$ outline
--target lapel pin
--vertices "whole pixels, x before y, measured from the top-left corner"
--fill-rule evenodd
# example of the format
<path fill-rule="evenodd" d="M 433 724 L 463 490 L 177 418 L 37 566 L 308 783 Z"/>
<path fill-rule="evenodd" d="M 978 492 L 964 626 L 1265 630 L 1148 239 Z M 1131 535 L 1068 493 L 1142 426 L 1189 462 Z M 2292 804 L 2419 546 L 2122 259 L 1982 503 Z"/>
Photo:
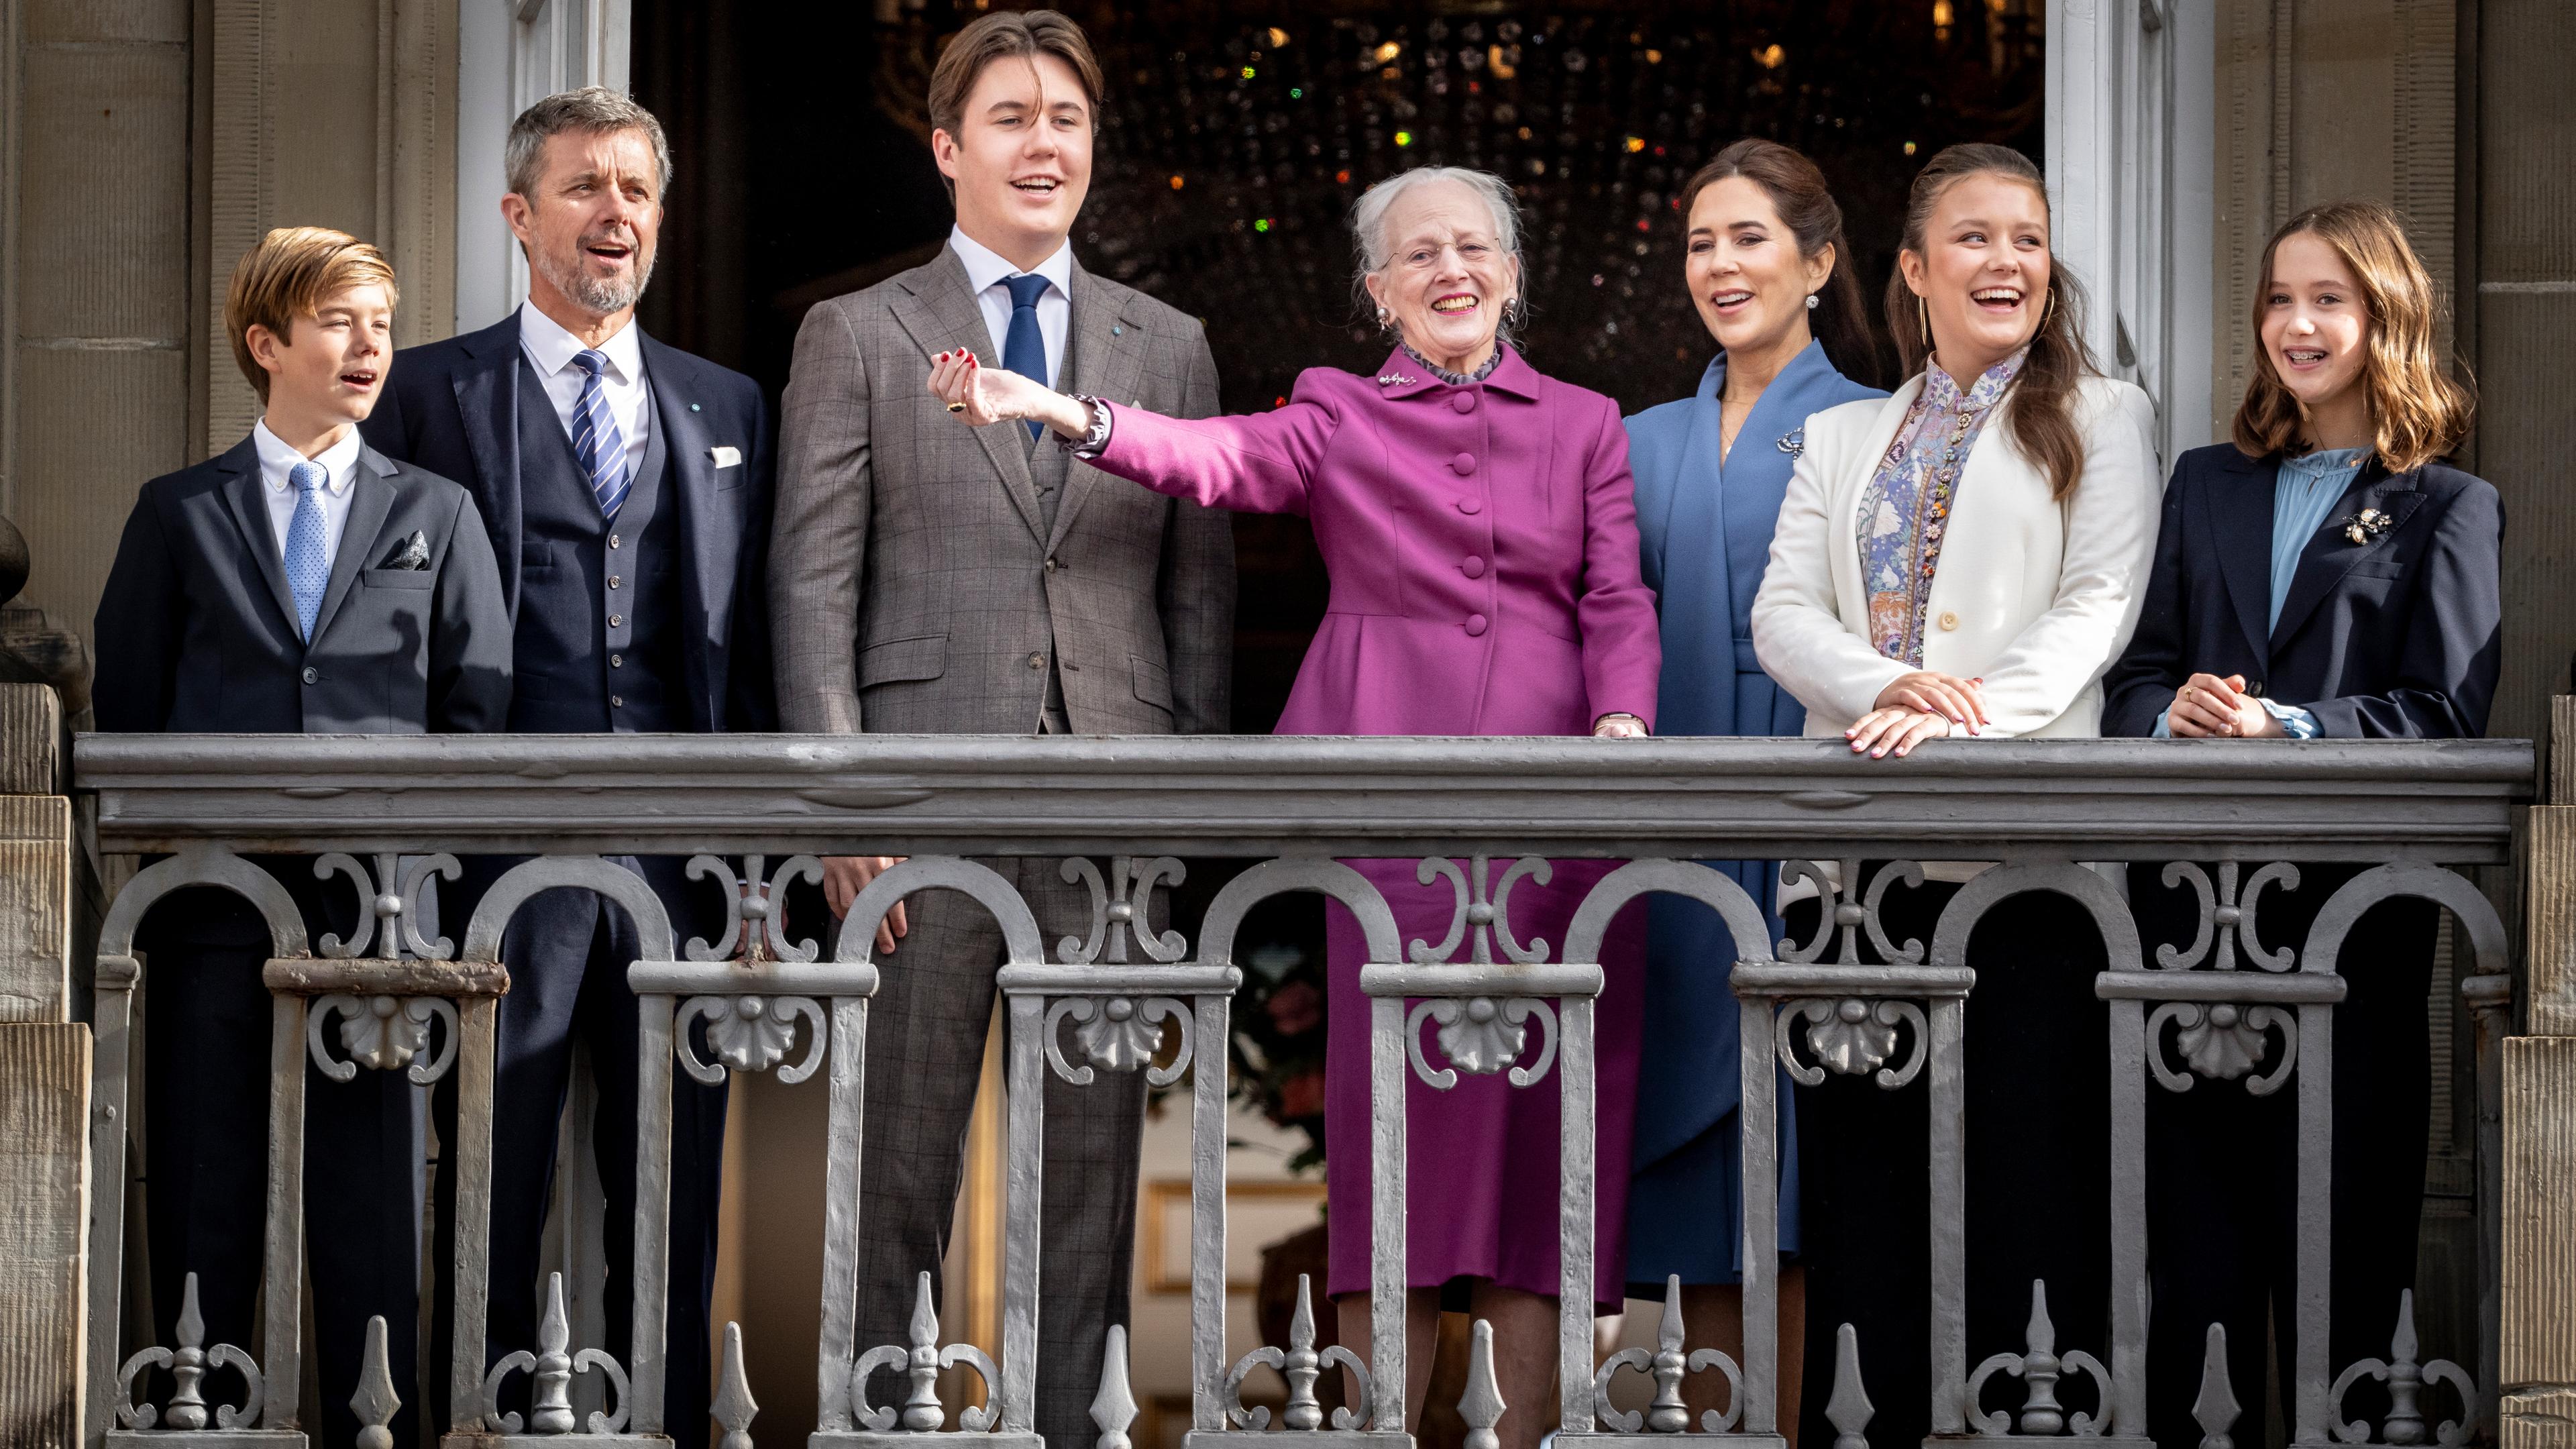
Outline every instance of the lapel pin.
<path fill-rule="evenodd" d="M 2375 508 L 2366 508 L 2342 521 L 2344 535 L 2355 545 L 2365 545 L 2388 529 L 2393 521 L 2388 514 Z"/>
<path fill-rule="evenodd" d="M 1113 326 L 1113 337 L 1123 335 L 1123 326 Z"/>
<path fill-rule="evenodd" d="M 1778 439 L 1776 445 L 1778 450 L 1795 460 L 1803 455 L 1803 425 Z"/>
<path fill-rule="evenodd" d="M 690 411 L 694 413 L 701 411 L 701 405 L 693 401 L 690 405 Z"/>

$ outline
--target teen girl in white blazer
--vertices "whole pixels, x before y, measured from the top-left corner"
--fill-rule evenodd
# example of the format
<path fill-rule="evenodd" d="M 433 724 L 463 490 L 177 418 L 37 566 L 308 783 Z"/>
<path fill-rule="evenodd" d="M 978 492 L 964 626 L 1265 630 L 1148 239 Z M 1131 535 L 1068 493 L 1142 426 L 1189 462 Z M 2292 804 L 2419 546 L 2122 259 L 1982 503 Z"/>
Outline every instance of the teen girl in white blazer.
<path fill-rule="evenodd" d="M 2079 339 L 2079 288 L 2048 256 L 2049 216 L 2041 172 L 2010 148 L 1968 144 L 1941 152 L 1915 181 L 1887 312 L 1911 379 L 1888 400 L 1850 403 L 1810 416 L 1750 622 L 1761 668 L 1807 707 L 1806 735 L 1841 738 L 1869 758 L 1901 758 L 1927 738 L 2096 735 L 2101 717 L 2101 678 L 2131 634 L 2153 549 L 2161 494 L 2148 399 L 2134 386 L 2099 376 Z M 2063 895 L 2022 894 L 1985 914 L 1969 945 L 1978 982 L 1966 1020 L 1968 1361 L 2021 1346 L 2035 1280 L 2043 1280 L 2064 1351 L 2109 1352 L 2107 1016 L 2092 991 L 2105 954 L 2089 914 Z M 1834 1328 L 1853 1323 L 1886 1443 L 1916 1442 L 1930 1429 L 1927 1138 L 1923 1093 L 1831 1073 L 1798 1100 L 1809 1327 L 1805 1443 L 1825 1443 Z M 1924 861 L 1924 883 L 1887 890 L 1881 911 L 1887 939 L 1925 941 L 1975 864 Z M 1783 907 L 1792 937 L 1812 939 L 1822 904 L 1812 898 Z M 1846 891 L 1865 892 L 1880 867 L 1867 862 Z"/>

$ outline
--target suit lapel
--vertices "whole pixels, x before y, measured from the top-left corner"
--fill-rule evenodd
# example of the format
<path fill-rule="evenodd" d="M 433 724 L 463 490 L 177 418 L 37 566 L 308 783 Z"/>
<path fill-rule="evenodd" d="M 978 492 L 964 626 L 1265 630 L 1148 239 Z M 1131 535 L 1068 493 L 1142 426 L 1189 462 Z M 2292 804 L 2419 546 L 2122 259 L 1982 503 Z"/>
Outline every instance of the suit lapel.
<path fill-rule="evenodd" d="M 1144 330 L 1119 312 L 1107 290 L 1077 262 L 1073 269 L 1072 322 L 1075 341 L 1063 373 L 1063 392 L 1079 391 L 1112 401 L 1132 400 L 1131 405 L 1142 406 L 1137 390 L 1143 367 Z M 1099 471 L 1078 462 L 1069 469 L 1048 547 L 1051 553 L 1063 540 L 1099 476 Z M 1050 441 L 1042 438 L 1039 446 L 1050 446 Z"/>
<path fill-rule="evenodd" d="M 639 332 L 646 371 L 651 381 L 655 426 L 663 443 L 667 477 L 674 485 L 664 497 L 677 511 L 679 545 L 685 557 L 682 571 L 683 619 L 705 620 L 705 627 L 685 630 L 683 648 L 690 677 L 706 720 L 723 720 L 704 649 L 705 640 L 726 638 L 729 627 L 729 601 L 722 574 L 738 550 L 733 521 L 718 499 L 702 413 L 693 411 L 692 358 Z"/>
<path fill-rule="evenodd" d="M 2230 468 L 2231 483 L 2212 491 L 2208 544 L 2219 563 L 2224 584 L 2242 631 L 2263 674 L 2269 674 L 2271 540 L 2274 528 L 2278 459 L 2250 460 L 2239 455 Z"/>
<path fill-rule="evenodd" d="M 351 485 L 350 508 L 334 558 L 325 593 L 317 611 L 312 638 L 318 641 L 329 627 L 362 568 L 373 561 L 378 540 L 394 500 L 393 464 L 374 449 L 362 447 Z"/>
<path fill-rule="evenodd" d="M 981 358 L 992 351 L 992 341 L 977 301 L 968 290 L 963 264 L 952 248 L 945 248 L 921 273 L 921 288 L 908 297 L 897 298 L 890 310 L 921 351 L 922 376 L 926 379 L 930 358 L 941 351 L 971 349 Z M 1043 515 L 1023 447 L 1027 437 L 1008 424 L 970 430 L 993 465 L 1007 493 L 1032 535 L 1043 541 L 1046 536 Z M 920 385 L 902 378 L 887 383 L 892 388 Z"/>
<path fill-rule="evenodd" d="M 280 548 L 269 516 L 255 444 L 248 437 L 215 461 L 214 466 L 231 475 L 220 490 L 257 570 L 265 580 L 291 634 L 299 620 L 291 589 L 284 573 Z"/>
<path fill-rule="evenodd" d="M 2279 618 L 2270 635 L 2272 652 L 2276 657 L 2328 594 L 2357 563 L 2377 549 L 2381 549 L 2423 500 L 2413 473 L 2390 477 L 2375 454 L 2357 473 L 2323 523 L 2304 548 L 2287 591 Z M 2375 508 L 2391 517 L 2387 528 L 2356 545 L 2345 533 L 2345 521 L 2366 508 Z"/>
<path fill-rule="evenodd" d="M 476 476 L 465 482 L 483 513 L 494 540 L 507 611 L 514 622 L 519 598 L 522 540 L 517 369 L 519 351 L 516 313 L 510 319 L 479 334 L 467 347 L 468 363 L 451 378 L 463 431 Z"/>

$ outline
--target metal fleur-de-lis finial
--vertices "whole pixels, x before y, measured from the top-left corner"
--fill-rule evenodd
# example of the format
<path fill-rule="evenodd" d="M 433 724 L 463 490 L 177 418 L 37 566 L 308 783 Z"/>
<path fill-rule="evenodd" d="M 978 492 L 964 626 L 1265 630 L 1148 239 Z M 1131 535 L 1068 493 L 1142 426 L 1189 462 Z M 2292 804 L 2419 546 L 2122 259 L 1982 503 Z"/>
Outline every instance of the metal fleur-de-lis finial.
<path fill-rule="evenodd" d="M 1633 1434 L 1644 1428 L 1656 1433 L 1683 1433 L 1689 1429 L 1689 1413 L 1680 1391 L 1686 1374 L 1716 1367 L 1730 1384 L 1729 1408 L 1722 1414 L 1711 1409 L 1702 1416 L 1702 1428 L 1710 1434 L 1731 1430 L 1742 1412 L 1741 1371 L 1732 1358 L 1713 1348 L 1685 1354 L 1685 1330 L 1681 1312 L 1679 1276 L 1669 1274 L 1656 1350 L 1632 1347 L 1605 1358 L 1598 1367 L 1594 1379 L 1596 1416 L 1620 1434 Z M 1654 1399 L 1645 1411 L 1623 1411 L 1610 1406 L 1610 1381 L 1621 1367 L 1652 1377 L 1657 1387 Z"/>
<path fill-rule="evenodd" d="M 742 1325 L 727 1322 L 724 1326 L 724 1362 L 716 1371 L 716 1402 L 705 1407 L 724 1428 L 724 1438 L 716 1442 L 716 1449 L 752 1449 L 752 1415 L 760 1412 L 760 1405 L 752 1402 L 752 1377 L 742 1371 Z"/>
<path fill-rule="evenodd" d="M 1220 1389 L 1226 1414 L 1237 1427 L 1261 1431 L 1269 1425 L 1271 1411 L 1265 1406 L 1244 1407 L 1240 1395 L 1242 1383 L 1254 1367 L 1265 1365 L 1279 1372 L 1289 1385 L 1289 1395 L 1282 1413 L 1282 1422 L 1289 1430 L 1310 1431 L 1321 1428 L 1325 1420 L 1315 1386 L 1322 1372 L 1338 1364 L 1349 1370 L 1358 1385 L 1357 1400 L 1365 1404 L 1369 1399 L 1367 1370 L 1354 1352 L 1338 1344 L 1317 1350 L 1309 1275 L 1300 1274 L 1287 1349 L 1266 1345 L 1252 1350 L 1234 1364 Z M 1330 1419 L 1336 1431 L 1357 1427 L 1360 1419 L 1350 1408 L 1336 1408 Z"/>
<path fill-rule="evenodd" d="M 871 1431 L 935 1432 L 941 1429 L 946 1414 L 937 1394 L 938 1371 L 964 1363 L 976 1369 L 984 1380 L 987 1403 L 983 1408 L 962 1410 L 958 1416 L 960 1429 L 979 1432 L 989 1429 L 998 1417 L 999 1370 L 987 1355 L 971 1344 L 938 1345 L 940 1323 L 932 1300 L 931 1275 L 925 1270 L 917 1276 L 916 1304 L 908 1331 L 909 1346 L 882 1345 L 871 1349 L 854 1363 L 849 1381 L 851 1398 L 862 1424 Z M 909 1394 L 900 1406 L 873 1407 L 865 1394 L 868 1381 L 879 1368 L 902 1371 L 909 1380 Z"/>
<path fill-rule="evenodd" d="M 356 1438 L 357 1449 L 394 1449 L 395 1439 L 390 1426 L 400 1406 L 390 1369 L 386 1319 L 380 1315 L 369 1318 L 359 1380 L 348 1406 L 362 1426 Z"/>
<path fill-rule="evenodd" d="M 2226 1336 L 2223 1324 L 2212 1322 L 2207 1331 L 2201 1383 L 2192 1410 L 2193 1419 L 2204 1432 L 2197 1449 L 2235 1449 L 2231 1431 L 2242 1410 L 2229 1381 Z"/>
<path fill-rule="evenodd" d="M 569 1386 L 574 1374 L 596 1367 L 614 1388 L 615 1413 L 593 1411 L 587 1422 L 592 1434 L 616 1433 L 624 1428 L 630 1408 L 629 1383 L 621 1366 L 605 1352 L 591 1347 L 571 1353 L 569 1320 L 565 1307 L 562 1273 L 549 1273 L 545 1307 L 538 1330 L 538 1349 L 516 1351 L 496 1361 L 485 1377 L 483 1418 L 487 1427 L 507 1435 L 522 1432 L 521 1415 L 501 1412 L 498 1407 L 500 1386 L 510 1373 L 523 1371 L 531 1375 L 530 1410 L 525 1424 L 528 1432 L 541 1435 L 570 1434 L 576 1428 L 576 1417 L 570 1403 Z"/>
<path fill-rule="evenodd" d="M 148 1429 L 165 1419 L 172 1430 L 195 1430 L 207 1427 L 210 1411 L 201 1389 L 208 1372 L 228 1366 L 239 1371 L 247 1387 L 243 1405 L 215 1405 L 211 1418 L 217 1429 L 251 1424 L 259 1418 L 265 1385 L 257 1366 L 246 1352 L 228 1343 L 204 1347 L 205 1329 L 198 1297 L 197 1274 L 185 1274 L 181 1309 L 175 1325 L 176 1348 L 148 1347 L 131 1356 L 119 1369 L 116 1396 L 112 1406 L 115 1417 L 128 1428 Z M 170 1370 L 175 1387 L 164 1411 L 134 1400 L 135 1377 L 154 1366 Z"/>
<path fill-rule="evenodd" d="M 1826 1417 L 1837 1432 L 1832 1449 L 1867 1449 L 1865 1431 L 1874 1414 L 1874 1408 L 1864 1389 L 1857 1349 L 1856 1332 L 1851 1324 L 1845 1322 L 1837 1329 L 1835 1381 L 1826 1409 Z"/>
<path fill-rule="evenodd" d="M 2433 1433 L 2434 1441 L 2447 1449 L 2467 1442 L 2478 1411 L 2475 1383 L 2462 1368 L 2446 1360 L 2419 1361 L 2419 1343 L 2415 1328 L 2411 1289 L 2403 1290 L 2388 1360 L 2366 1359 L 2349 1366 L 2337 1377 L 2329 1391 L 2329 1429 L 2332 1437 L 2347 1443 L 2371 1443 L 2370 1427 L 2364 1421 L 2344 1421 L 2342 1405 L 2345 1394 L 2358 1379 L 2367 1376 L 2385 1382 L 2389 1400 L 2379 1440 L 2392 1445 L 2419 1445 L 2427 1440 L 2421 1395 L 2430 1384 L 2447 1381 L 2458 1391 L 2463 1410 L 2461 1419 L 2443 1422 Z"/>
<path fill-rule="evenodd" d="M 1093 1449 L 1133 1449 L 1128 1431 L 1140 1410 L 1129 1385 L 1127 1340 L 1124 1326 L 1112 1324 L 1108 1329 L 1100 1384 L 1088 1413 L 1099 1432 Z"/>
<path fill-rule="evenodd" d="M 725 1326 L 718 1389 L 710 1407 L 711 1416 L 726 1430 L 715 1449 L 755 1449 L 749 1427 L 758 1410 L 751 1394 L 745 1370 L 739 1323 L 729 1321 Z"/>
<path fill-rule="evenodd" d="M 1499 1449 L 1499 1436 L 1495 1428 L 1507 1407 L 1500 1395 L 1493 1359 L 1493 1332 L 1490 1322 L 1479 1318 L 1473 1322 L 1468 1362 L 1466 1387 L 1459 1404 L 1459 1413 L 1468 1426 L 1463 1449 Z"/>
<path fill-rule="evenodd" d="M 1983 1361 L 1969 1378 L 1964 1395 L 1971 1421 L 1983 1434 L 1999 1436 L 2013 1432 L 2008 1415 L 1983 1411 L 1978 1405 L 1985 1381 L 1998 1371 L 2022 1378 L 2028 1391 L 2020 1422 L 2020 1434 L 2032 1436 L 2056 1436 L 2071 1428 L 2079 1437 L 2095 1433 L 2094 1416 L 2079 1411 L 2070 1416 L 2057 1398 L 2057 1387 L 2069 1371 L 2090 1374 L 2109 1401 L 2109 1375 L 2096 1358 L 2080 1349 L 2070 1349 L 2061 1356 L 2056 1350 L 2054 1325 L 2047 1311 L 2044 1280 L 2035 1280 L 2023 1354 L 1997 1354 Z"/>

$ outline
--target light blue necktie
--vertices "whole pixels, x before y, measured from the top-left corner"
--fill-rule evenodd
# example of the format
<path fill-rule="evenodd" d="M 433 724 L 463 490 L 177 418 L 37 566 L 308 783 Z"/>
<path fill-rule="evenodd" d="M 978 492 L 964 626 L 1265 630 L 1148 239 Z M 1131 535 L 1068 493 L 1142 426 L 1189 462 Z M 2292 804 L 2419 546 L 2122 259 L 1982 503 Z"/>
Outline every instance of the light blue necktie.
<path fill-rule="evenodd" d="M 1045 344 L 1035 307 L 1050 283 L 1044 276 L 1030 274 L 1006 278 L 1003 283 L 1010 295 L 1013 305 L 1006 332 L 1003 361 L 1004 368 L 1045 386 L 1051 386 Z M 1026 424 L 1033 439 L 1042 435 L 1045 425 L 1032 419 Z"/>
<path fill-rule="evenodd" d="M 605 398 L 603 376 L 608 360 L 599 350 L 587 349 L 577 352 L 573 360 L 586 374 L 576 406 L 572 436 L 576 453 L 604 517 L 613 521 L 629 490 L 625 443 Z"/>
<path fill-rule="evenodd" d="M 299 493 L 285 543 L 283 561 L 291 593 L 295 603 L 301 637 L 309 643 L 329 580 L 330 566 L 325 551 L 325 524 L 320 494 L 329 474 L 318 462 L 300 462 L 290 470 L 289 483 Z"/>

